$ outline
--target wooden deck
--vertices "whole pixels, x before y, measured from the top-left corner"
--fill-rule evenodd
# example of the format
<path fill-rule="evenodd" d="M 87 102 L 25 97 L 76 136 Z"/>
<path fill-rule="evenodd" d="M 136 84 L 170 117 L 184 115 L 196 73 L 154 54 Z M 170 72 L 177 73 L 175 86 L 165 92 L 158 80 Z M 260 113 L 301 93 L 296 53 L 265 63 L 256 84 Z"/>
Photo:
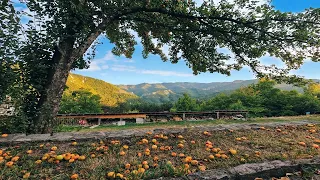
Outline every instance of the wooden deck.
<path fill-rule="evenodd" d="M 125 119 L 132 118 L 145 118 L 148 116 L 145 114 L 90 114 L 86 115 L 58 115 L 57 118 L 73 118 L 90 119 L 116 119 L 121 118 Z"/>

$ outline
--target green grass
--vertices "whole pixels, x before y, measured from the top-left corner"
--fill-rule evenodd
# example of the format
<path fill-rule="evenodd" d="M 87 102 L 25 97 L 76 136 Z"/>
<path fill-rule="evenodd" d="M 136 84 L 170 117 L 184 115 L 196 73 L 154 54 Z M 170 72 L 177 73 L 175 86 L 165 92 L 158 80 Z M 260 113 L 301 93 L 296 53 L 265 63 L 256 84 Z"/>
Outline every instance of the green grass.
<path fill-rule="evenodd" d="M 69 126 L 65 125 L 57 127 L 55 131 L 58 132 L 67 132 L 78 131 L 82 132 L 103 131 L 111 131 L 120 130 L 133 129 L 140 128 L 138 129 L 145 128 L 184 128 L 201 125 L 202 126 L 206 126 L 224 124 L 228 124 L 255 123 L 262 123 L 279 122 L 298 121 L 303 120 L 320 121 L 320 116 L 293 116 L 289 117 L 283 117 L 261 118 L 252 118 L 245 121 L 241 120 L 210 120 L 188 121 L 173 121 L 165 122 L 147 123 L 143 124 L 129 123 L 125 123 L 127 124 L 123 126 L 111 125 L 101 125 L 95 128 L 91 129 L 89 127 L 75 126 Z"/>

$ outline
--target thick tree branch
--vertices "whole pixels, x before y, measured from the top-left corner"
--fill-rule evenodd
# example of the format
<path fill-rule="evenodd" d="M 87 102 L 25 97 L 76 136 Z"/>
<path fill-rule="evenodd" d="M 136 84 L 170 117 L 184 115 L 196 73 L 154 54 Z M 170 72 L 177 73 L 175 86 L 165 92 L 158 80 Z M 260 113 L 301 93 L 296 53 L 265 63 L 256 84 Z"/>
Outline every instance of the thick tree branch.
<path fill-rule="evenodd" d="M 135 13 L 143 11 L 146 8 L 142 7 L 137 7 L 127 10 L 126 10 L 107 19 L 104 19 L 93 31 L 92 29 L 92 33 L 89 34 L 85 40 L 77 49 L 72 55 L 71 58 L 74 58 L 71 60 L 73 60 L 80 56 L 84 54 L 91 45 L 98 37 L 104 30 L 107 26 L 110 23 L 115 20 L 119 19 L 120 17 Z"/>
<path fill-rule="evenodd" d="M 245 25 L 245 26 L 249 24 L 261 22 L 268 20 L 283 22 L 293 22 L 295 21 L 308 23 L 315 24 L 320 24 L 320 23 L 318 23 L 310 21 L 304 21 L 296 19 L 286 19 L 272 18 L 264 19 L 253 21 L 244 21 L 237 19 L 230 18 L 221 16 L 196 16 L 189 14 L 184 14 L 167 10 L 163 8 L 147 8 L 144 7 L 140 8 L 133 8 L 132 10 L 125 14 L 122 15 L 126 15 L 131 14 L 138 12 L 144 12 L 157 13 L 169 15 L 173 17 L 177 17 L 191 19 L 207 19 L 216 20 L 227 21 L 239 24 Z"/>
<path fill-rule="evenodd" d="M 120 18 L 120 20 L 124 21 L 128 21 L 132 20 L 138 22 L 160 26 L 162 27 L 171 29 L 172 31 L 183 32 L 197 32 L 207 34 L 212 34 L 212 31 L 210 31 L 206 29 L 196 28 L 192 28 L 188 27 L 188 29 L 184 28 L 180 28 L 175 25 L 167 23 L 156 22 L 152 20 L 141 18 L 136 17 L 132 19 L 128 18 Z M 225 31 L 220 28 L 214 28 L 215 33 L 216 32 L 225 33 L 231 33 L 235 35 L 243 35 L 236 32 Z M 257 40 L 256 38 L 255 40 Z"/>
<path fill-rule="evenodd" d="M 183 14 L 175 12 L 164 10 L 166 9 L 156 8 L 135 8 L 131 10 L 118 16 L 114 18 L 119 20 L 123 19 L 123 15 L 126 19 L 141 21 L 143 19 L 135 16 L 127 17 L 124 15 L 128 15 L 133 14 L 138 12 L 157 13 L 168 15 L 176 18 L 187 19 L 196 20 L 203 23 L 206 22 L 203 20 L 214 20 L 227 21 L 241 25 L 248 28 L 258 32 L 262 32 L 262 33 L 266 34 L 272 38 L 281 41 L 288 41 L 295 42 L 306 43 L 309 41 L 307 40 L 301 40 L 296 38 L 296 37 L 289 35 L 284 38 L 279 37 L 273 33 L 263 29 L 258 28 L 252 24 L 270 20 L 282 22 L 285 21 L 293 22 L 294 21 L 298 21 L 300 20 L 294 19 L 277 19 L 275 18 L 265 19 L 254 21 L 243 21 L 235 19 L 225 17 L 217 16 L 210 16 L 206 17 L 196 16 L 188 14 Z M 299 21 L 301 22 L 311 23 L 316 24 L 313 22 L 307 21 Z M 152 23 L 156 23 L 158 22 L 154 22 Z M 209 24 L 208 22 L 207 25 Z"/>

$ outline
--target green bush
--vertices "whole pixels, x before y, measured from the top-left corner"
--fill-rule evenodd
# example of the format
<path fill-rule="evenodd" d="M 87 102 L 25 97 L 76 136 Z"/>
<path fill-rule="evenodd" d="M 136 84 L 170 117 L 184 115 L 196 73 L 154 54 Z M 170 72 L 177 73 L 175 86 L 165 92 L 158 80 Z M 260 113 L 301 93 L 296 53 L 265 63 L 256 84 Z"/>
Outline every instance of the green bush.
<path fill-rule="evenodd" d="M 0 133 L 25 133 L 26 131 L 26 121 L 20 116 L 3 116 L 1 117 L 0 118 Z"/>

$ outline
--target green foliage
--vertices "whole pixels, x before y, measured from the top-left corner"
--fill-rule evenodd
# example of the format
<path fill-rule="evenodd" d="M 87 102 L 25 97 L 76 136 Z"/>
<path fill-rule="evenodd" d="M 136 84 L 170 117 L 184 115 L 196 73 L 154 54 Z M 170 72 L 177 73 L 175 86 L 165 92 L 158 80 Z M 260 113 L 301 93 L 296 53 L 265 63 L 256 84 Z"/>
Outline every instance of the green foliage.
<path fill-rule="evenodd" d="M 260 81 L 256 79 L 254 80 L 238 80 L 230 82 L 222 82 L 200 83 L 185 82 L 165 83 L 155 83 L 153 84 L 145 83 L 134 85 L 117 85 L 122 89 L 129 92 L 133 92 L 136 95 L 151 103 L 162 103 L 170 101 L 173 102 L 177 101 L 179 98 L 183 96 L 183 93 L 187 93 L 192 97 L 197 99 L 206 100 L 211 98 L 221 93 L 229 94 L 234 91 L 240 88 L 249 86 L 254 83 L 258 83 Z M 296 90 L 302 93 L 304 88 L 289 84 L 281 83 L 274 86 L 279 89 L 288 91 L 292 90 Z M 314 80 L 315 83 L 319 80 Z"/>
<path fill-rule="evenodd" d="M 250 116 L 256 117 L 269 116 L 283 116 L 304 115 L 307 111 L 312 113 L 320 111 L 320 100 L 315 96 L 310 93 L 300 93 L 294 90 L 288 91 L 281 90 L 277 88 L 275 81 L 266 80 L 262 79 L 256 84 L 252 84 L 247 87 L 243 87 L 227 94 L 221 93 L 206 100 L 200 101 L 193 98 L 188 94 L 183 94 L 174 104 L 170 103 L 152 103 L 142 100 L 144 96 L 140 99 L 132 100 L 121 104 L 115 108 L 105 108 L 109 112 L 127 112 L 134 111 L 147 112 L 168 111 L 172 112 L 183 111 L 196 111 L 200 110 L 204 111 L 223 110 L 247 110 L 250 112 Z"/>
<path fill-rule="evenodd" d="M 64 93 L 70 93 L 73 91 L 77 91 L 81 89 L 87 90 L 88 91 L 101 97 L 101 104 L 105 106 L 109 106 L 114 107 L 121 103 L 123 103 L 130 99 L 134 99 L 138 97 L 137 96 L 133 94 L 129 93 L 124 90 L 120 89 L 120 88 L 101 80 L 75 74 L 70 74 L 69 76 L 66 84 L 67 88 Z"/>
<path fill-rule="evenodd" d="M 237 101 L 237 102 L 231 104 L 229 107 L 230 110 L 243 110 L 247 108 L 243 105 L 242 101 L 238 100 Z"/>
<path fill-rule="evenodd" d="M 307 84 L 309 85 L 305 88 L 304 92 L 305 90 L 305 93 L 310 95 L 315 96 L 319 99 L 320 99 L 320 84 L 319 82 L 317 83 L 313 83 Z"/>
<path fill-rule="evenodd" d="M 17 90 L 13 90 L 13 86 L 14 86 L 19 77 L 17 63 L 19 61 L 16 56 L 19 50 L 19 47 L 17 34 L 19 31 L 19 26 L 17 22 L 17 19 L 13 5 L 6 0 L 5 0 L 0 3 L 0 44 L 1 48 L 0 49 L 0 104 L 7 94 L 13 96 L 16 91 Z"/>
<path fill-rule="evenodd" d="M 26 131 L 27 126 L 26 121 L 20 121 L 27 118 L 23 117 L 16 116 L 5 117 L 1 117 L 0 115 L 0 133 L 22 133 Z"/>
<path fill-rule="evenodd" d="M 100 100 L 100 96 L 92 94 L 93 93 L 83 90 L 79 90 L 77 91 L 73 91 L 69 94 L 70 93 L 65 93 L 62 98 L 60 106 L 60 111 L 58 111 L 62 114 L 76 113 L 80 114 L 89 113 L 101 113 L 103 112 L 101 107 Z"/>
<path fill-rule="evenodd" d="M 173 107 L 171 109 L 170 107 L 170 112 L 177 112 L 177 109 Z"/>
<path fill-rule="evenodd" d="M 123 103 L 121 103 L 117 106 L 115 107 L 104 107 L 104 111 L 109 112 L 119 113 L 136 112 L 160 112 L 169 111 L 171 107 L 172 109 L 173 103 L 169 102 L 160 103 L 151 103 L 142 99 L 129 99 L 129 100 Z"/>
<path fill-rule="evenodd" d="M 186 94 L 183 94 L 183 96 L 179 98 L 177 102 L 175 103 L 173 108 L 177 111 L 198 111 L 199 109 L 200 108 L 195 99 L 191 98 L 188 94 L 184 93 Z"/>
<path fill-rule="evenodd" d="M 162 103 L 170 101 L 177 101 L 185 93 L 189 94 L 192 98 L 205 99 L 210 98 L 222 92 L 227 92 L 235 90 L 243 86 L 247 86 L 257 81 L 255 80 L 247 80 L 245 81 L 223 82 L 201 83 L 184 82 L 168 83 L 158 83 L 152 84 L 144 83 L 136 85 L 119 85 L 120 88 L 127 91 L 132 92 L 138 96 L 149 102 L 156 103 Z"/>
<path fill-rule="evenodd" d="M 257 84 L 250 85 L 249 87 L 241 88 L 237 90 L 229 95 L 221 94 L 208 100 L 201 105 L 201 110 L 230 109 L 240 110 L 241 109 L 249 111 L 251 116 L 283 116 L 302 115 L 308 112 L 316 112 L 320 110 L 320 101 L 315 97 L 307 93 L 301 94 L 296 91 L 282 91 L 274 87 L 275 83 L 274 81 L 267 81 L 263 80 L 265 81 L 261 81 Z"/>
<path fill-rule="evenodd" d="M 215 97 L 208 100 L 201 104 L 201 110 L 206 111 L 220 110 L 224 110 L 228 109 L 229 105 L 230 104 L 232 103 L 231 99 L 228 95 L 221 93 Z"/>

